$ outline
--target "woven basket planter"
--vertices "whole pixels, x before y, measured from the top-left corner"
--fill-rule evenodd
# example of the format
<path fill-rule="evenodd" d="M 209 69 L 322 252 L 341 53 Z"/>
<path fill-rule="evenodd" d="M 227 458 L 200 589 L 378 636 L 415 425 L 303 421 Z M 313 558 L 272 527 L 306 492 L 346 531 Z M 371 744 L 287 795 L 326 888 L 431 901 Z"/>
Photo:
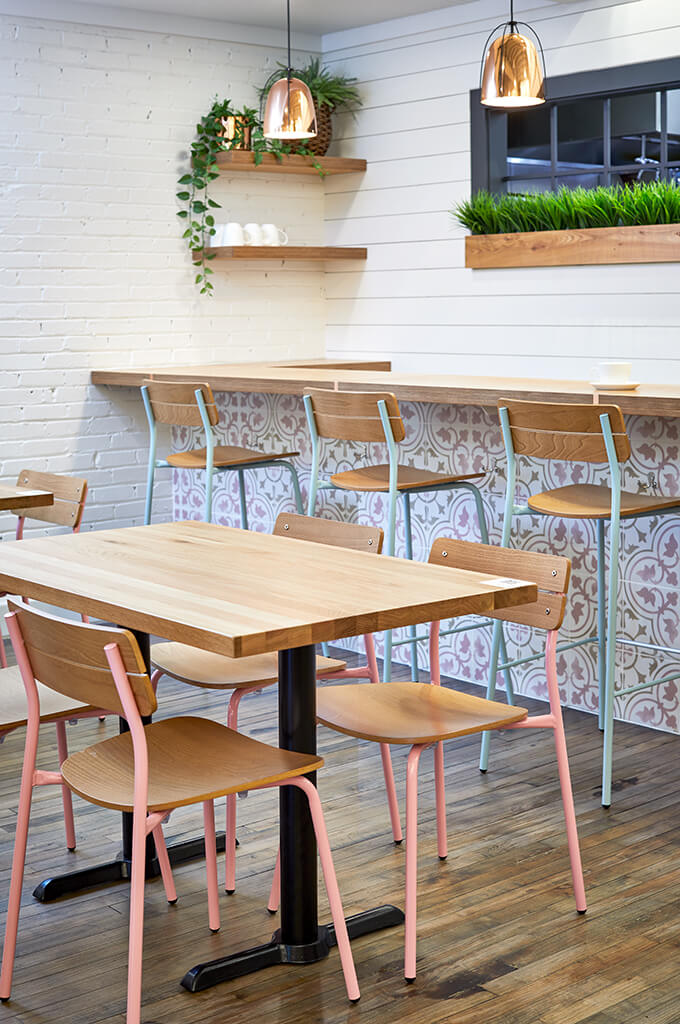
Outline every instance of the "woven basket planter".
<path fill-rule="evenodd" d="M 324 156 L 328 151 L 332 138 L 332 123 L 331 108 L 324 104 L 318 104 L 316 107 L 318 132 L 314 138 L 304 140 L 305 149 L 313 154 L 317 156 Z M 291 152 L 296 153 L 298 150 L 298 146 L 291 146 Z"/>

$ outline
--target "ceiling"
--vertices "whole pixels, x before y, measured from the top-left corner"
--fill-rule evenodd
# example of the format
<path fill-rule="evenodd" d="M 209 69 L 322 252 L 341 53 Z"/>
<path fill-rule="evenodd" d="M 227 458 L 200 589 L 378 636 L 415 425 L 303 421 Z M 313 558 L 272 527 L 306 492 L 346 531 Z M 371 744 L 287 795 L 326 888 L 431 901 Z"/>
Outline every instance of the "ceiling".
<path fill-rule="evenodd" d="M 471 2 L 471 0 L 369 0 L 341 0 L 291 0 L 291 14 L 295 31 L 320 35 L 416 14 L 453 7 Z M 191 17 L 280 30 L 285 21 L 285 0 L 191 0 L 190 9 Z M 187 0 L 89 0 L 89 3 L 111 9 L 144 11 L 159 14 L 186 16 L 188 12 Z M 564 3 L 571 0 L 553 0 L 553 2 Z"/>

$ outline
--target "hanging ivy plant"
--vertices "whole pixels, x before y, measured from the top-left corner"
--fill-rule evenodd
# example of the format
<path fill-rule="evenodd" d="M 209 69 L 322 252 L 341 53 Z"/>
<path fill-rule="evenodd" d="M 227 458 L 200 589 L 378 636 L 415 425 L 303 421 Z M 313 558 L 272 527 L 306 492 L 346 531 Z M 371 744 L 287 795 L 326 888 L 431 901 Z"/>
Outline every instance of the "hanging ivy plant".
<path fill-rule="evenodd" d="M 256 167 L 262 164 L 264 153 L 271 152 L 279 159 L 292 151 L 292 145 L 265 138 L 257 110 L 248 106 L 240 110 L 233 109 L 230 99 L 216 100 L 196 126 L 196 138 L 191 147 L 191 169 L 177 180 L 182 189 L 175 194 L 183 207 L 176 214 L 186 225 L 182 237 L 186 240 L 197 270 L 194 283 L 199 286 L 201 294 L 209 294 L 214 289 L 209 277 L 214 273 L 208 264 L 217 254 L 209 252 L 210 239 L 216 234 L 213 210 L 222 208 L 220 204 L 209 196 L 209 187 L 219 176 L 217 157 L 220 152 L 233 149 L 252 150 Z M 312 165 L 323 178 L 326 172 L 304 141 L 295 146 L 296 153 L 312 157 Z"/>

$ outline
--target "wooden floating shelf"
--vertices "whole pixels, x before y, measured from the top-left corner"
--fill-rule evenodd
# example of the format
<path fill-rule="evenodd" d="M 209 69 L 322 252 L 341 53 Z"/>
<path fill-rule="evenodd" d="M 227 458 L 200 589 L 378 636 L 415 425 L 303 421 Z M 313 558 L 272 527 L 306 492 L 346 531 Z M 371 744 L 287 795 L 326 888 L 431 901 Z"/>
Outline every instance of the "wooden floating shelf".
<path fill-rule="evenodd" d="M 470 235 L 465 238 L 465 267 L 476 269 L 523 267 L 680 262 L 680 224 L 660 224 L 589 229 L 581 229 L 486 235 Z"/>
<path fill-rule="evenodd" d="M 367 260 L 367 249 L 363 247 L 338 247 L 286 246 L 221 246 L 211 247 L 205 251 L 210 255 L 214 254 L 217 260 L 250 261 L 286 261 L 295 260 L 300 261 Z"/>
<path fill-rule="evenodd" d="M 256 165 L 254 152 L 239 150 L 229 150 L 218 153 L 216 160 L 219 170 L 238 172 L 256 172 L 268 174 L 292 174 L 322 177 L 317 168 L 313 164 L 313 158 L 296 154 L 283 154 L 280 159 L 275 154 L 269 153 L 262 154 L 262 162 Z M 366 171 L 367 160 L 341 157 L 317 157 L 316 161 L 327 175 L 353 173 Z"/>

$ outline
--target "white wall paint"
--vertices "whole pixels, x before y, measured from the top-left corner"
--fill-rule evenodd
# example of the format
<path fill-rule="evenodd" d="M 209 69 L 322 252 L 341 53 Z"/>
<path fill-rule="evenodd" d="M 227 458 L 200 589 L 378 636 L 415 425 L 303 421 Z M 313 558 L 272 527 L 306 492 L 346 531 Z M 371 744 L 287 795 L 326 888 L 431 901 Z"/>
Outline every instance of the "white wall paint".
<path fill-rule="evenodd" d="M 217 94 L 253 104 L 255 89 L 284 53 L 269 46 L 0 15 L 0 146 L 1 233 L 0 306 L 0 478 L 11 479 L 24 467 L 85 475 L 91 483 L 84 527 L 138 523 L 142 517 L 147 433 L 138 393 L 94 388 L 88 383 L 91 368 L 321 356 L 325 318 L 324 274 L 317 266 L 304 264 L 215 272 L 215 298 L 200 298 L 194 286 L 192 269 L 176 215 L 176 180 L 185 165 L 195 123 Z M 323 232 L 323 185 L 319 181 L 235 175 L 215 183 L 214 197 L 223 204 L 220 218 L 283 224 L 295 243 L 321 243 Z M 170 474 L 159 485 L 159 514 L 170 514 Z M 0 533 L 10 534 L 12 516 L 0 516 Z"/>
<path fill-rule="evenodd" d="M 328 183 L 327 243 L 368 245 L 369 258 L 364 270 L 334 269 L 327 277 L 327 353 L 332 356 L 393 356 L 395 368 L 406 370 L 588 378 L 596 360 L 617 357 L 634 360 L 636 375 L 651 381 L 680 381 L 678 265 L 475 271 L 464 269 L 464 230 L 455 226 L 447 211 L 470 191 L 469 90 L 477 86 L 481 53 L 488 31 L 504 16 L 505 0 L 477 0 L 464 6 L 324 37 L 325 62 L 359 77 L 366 103 L 356 119 L 345 118 L 337 131 L 334 146 L 345 155 L 367 157 L 370 165 L 358 188 L 339 178 Z M 534 24 L 544 44 L 549 75 L 677 56 L 680 51 L 680 8 L 674 0 L 648 0 L 605 7 L 588 0 L 565 7 L 535 0 L 518 8 L 518 15 Z"/>

